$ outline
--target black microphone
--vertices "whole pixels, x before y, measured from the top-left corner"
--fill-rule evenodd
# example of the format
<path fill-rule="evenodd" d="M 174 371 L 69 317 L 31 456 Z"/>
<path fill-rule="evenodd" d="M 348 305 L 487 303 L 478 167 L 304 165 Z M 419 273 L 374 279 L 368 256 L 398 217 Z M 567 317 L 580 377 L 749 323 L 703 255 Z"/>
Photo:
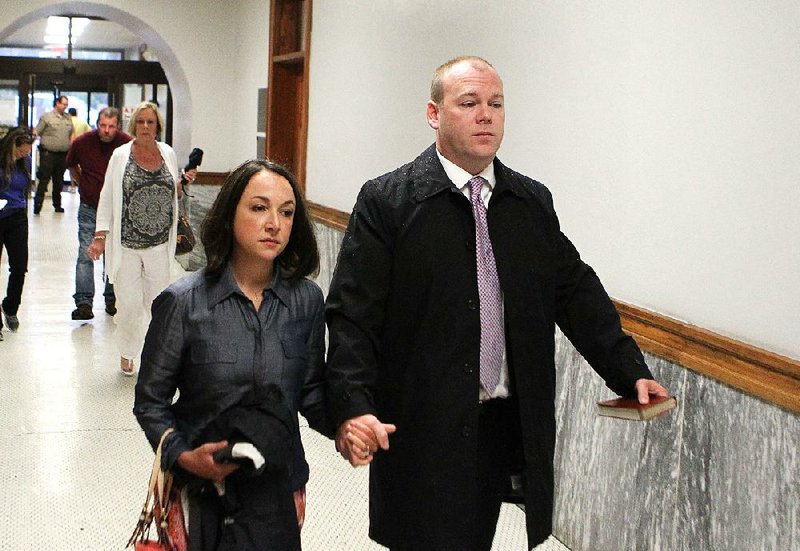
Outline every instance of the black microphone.
<path fill-rule="evenodd" d="M 189 155 L 189 159 L 188 163 L 184 166 L 184 172 L 194 169 L 201 165 L 203 158 L 204 153 L 202 149 L 198 148 L 194 148 Z M 188 182 L 184 174 L 181 177 L 181 184 L 183 193 L 188 197 L 194 197 L 186 192 L 186 185 Z"/>

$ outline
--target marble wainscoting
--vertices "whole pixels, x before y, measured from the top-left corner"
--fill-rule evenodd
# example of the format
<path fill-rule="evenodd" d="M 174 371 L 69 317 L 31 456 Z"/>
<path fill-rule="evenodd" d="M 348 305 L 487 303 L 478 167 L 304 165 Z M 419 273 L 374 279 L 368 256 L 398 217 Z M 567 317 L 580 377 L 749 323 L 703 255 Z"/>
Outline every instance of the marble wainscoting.
<path fill-rule="evenodd" d="M 315 281 L 319 284 L 322 289 L 325 296 L 327 297 L 330 282 L 334 272 L 339 251 L 344 234 L 343 232 L 332 229 L 324 225 L 318 223 L 314 223 L 318 241 L 318 246 L 320 250 L 320 271 L 318 276 Z"/>
<path fill-rule="evenodd" d="M 647 355 L 647 361 L 655 377 L 679 398 L 678 410 L 644 424 L 596 416 L 595 401 L 614 397 L 563 335 L 559 335 L 557 349 L 558 381 L 557 420 L 555 536 L 574 551 L 661 550 L 754 550 L 765 551 L 800 550 L 800 417 L 653 355 Z"/>
<path fill-rule="evenodd" d="M 192 228 L 196 238 L 196 245 L 190 253 L 176 257 L 179 263 L 186 271 L 195 271 L 205 266 L 205 253 L 200 238 L 200 233 L 201 225 L 209 209 L 219 192 L 220 187 L 215 185 L 194 185 L 189 188 L 189 191 L 194 197 L 187 197 L 185 205 L 186 211 L 189 217 Z"/>
<path fill-rule="evenodd" d="M 555 460 L 556 490 L 554 536 L 573 551 L 662 551 L 697 550 L 722 551 L 800 551 L 800 417 L 665 360 L 648 354 L 647 361 L 656 378 L 678 397 L 679 409 L 645 424 L 597 416 L 595 402 L 614 397 L 563 335 L 557 334 L 558 380 L 556 410 L 558 429 Z M 318 282 L 327 294 L 343 233 L 316 223 L 322 261 Z"/>

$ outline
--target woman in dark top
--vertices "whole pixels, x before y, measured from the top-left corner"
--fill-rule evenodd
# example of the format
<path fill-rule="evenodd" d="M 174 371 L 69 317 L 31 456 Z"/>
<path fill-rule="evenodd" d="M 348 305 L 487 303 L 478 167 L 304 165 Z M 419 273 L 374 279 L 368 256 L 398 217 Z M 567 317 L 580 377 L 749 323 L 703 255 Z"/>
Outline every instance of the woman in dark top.
<path fill-rule="evenodd" d="M 318 271 L 319 259 L 315 235 L 294 178 L 284 167 L 267 161 L 247 161 L 228 176 L 202 227 L 201 236 L 207 257 L 207 267 L 171 285 L 154 301 L 152 321 L 146 336 L 140 373 L 136 387 L 134 413 L 154 449 L 166 428 L 175 428 L 163 444 L 163 465 L 185 481 L 183 496 L 188 494 L 189 534 L 191 549 L 300 550 L 299 528 L 302 524 L 308 468 L 300 439 L 297 412 L 302 413 L 311 427 L 331 437 L 333 431 L 325 417 L 324 372 L 324 315 L 322 291 L 305 277 Z M 242 419 L 254 411 L 267 416 L 247 441 L 271 441 L 262 451 L 267 470 L 256 476 L 234 463 L 215 461 L 215 454 L 231 454 L 231 444 L 221 427 Z M 220 498 L 208 481 L 225 484 L 225 498 Z M 239 517 L 232 513 L 228 499 L 236 503 Z M 180 397 L 172 403 L 177 389 Z"/>
<path fill-rule="evenodd" d="M 21 299 L 28 259 L 28 238 L 27 197 L 31 182 L 31 153 L 33 137 L 28 128 L 16 127 L 10 129 L 0 142 L 0 256 L 4 247 L 8 254 L 9 275 L 6 295 L 2 302 L 2 316 L 0 316 L 0 342 L 2 339 L 3 318 L 10 331 L 15 332 L 19 326 L 17 314 Z"/>

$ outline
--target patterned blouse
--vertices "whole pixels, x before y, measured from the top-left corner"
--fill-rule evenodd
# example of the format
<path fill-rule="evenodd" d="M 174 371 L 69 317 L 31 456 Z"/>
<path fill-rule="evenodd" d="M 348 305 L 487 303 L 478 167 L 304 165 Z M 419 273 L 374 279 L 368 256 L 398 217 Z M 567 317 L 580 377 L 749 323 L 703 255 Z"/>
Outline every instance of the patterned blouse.
<path fill-rule="evenodd" d="M 173 198 L 175 191 L 175 184 L 166 164 L 162 162 L 160 167 L 152 171 L 144 169 L 135 162 L 132 153 L 125 168 L 123 180 L 121 244 L 125 247 L 138 250 L 153 247 L 167 242 L 174 217 Z"/>

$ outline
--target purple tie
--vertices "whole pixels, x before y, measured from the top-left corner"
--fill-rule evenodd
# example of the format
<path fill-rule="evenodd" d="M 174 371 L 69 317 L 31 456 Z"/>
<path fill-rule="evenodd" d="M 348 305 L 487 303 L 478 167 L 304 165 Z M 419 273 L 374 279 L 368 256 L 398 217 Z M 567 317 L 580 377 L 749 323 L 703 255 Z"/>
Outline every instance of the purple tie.
<path fill-rule="evenodd" d="M 481 197 L 481 187 L 486 180 L 478 176 L 469 180 L 471 203 L 476 225 L 476 244 L 477 278 L 480 307 L 481 333 L 480 346 L 480 378 L 482 386 L 489 394 L 493 393 L 499 381 L 505 343 L 502 308 L 502 297 L 493 250 L 489 236 L 485 205 Z"/>

